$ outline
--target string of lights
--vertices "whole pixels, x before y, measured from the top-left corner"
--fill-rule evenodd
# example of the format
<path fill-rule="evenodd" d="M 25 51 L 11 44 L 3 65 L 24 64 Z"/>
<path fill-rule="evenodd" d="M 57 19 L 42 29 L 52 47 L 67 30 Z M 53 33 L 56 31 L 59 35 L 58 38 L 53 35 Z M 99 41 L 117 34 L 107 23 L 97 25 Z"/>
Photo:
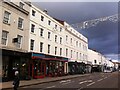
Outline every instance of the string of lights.
<path fill-rule="evenodd" d="M 120 21 L 119 14 L 115 14 L 115 15 L 108 16 L 96 19 L 86 21 L 74 24 L 72 24 L 70 25 L 76 29 L 83 30 L 87 28 L 89 28 L 95 26 L 100 23 L 107 21 L 109 21 L 115 23 Z"/>

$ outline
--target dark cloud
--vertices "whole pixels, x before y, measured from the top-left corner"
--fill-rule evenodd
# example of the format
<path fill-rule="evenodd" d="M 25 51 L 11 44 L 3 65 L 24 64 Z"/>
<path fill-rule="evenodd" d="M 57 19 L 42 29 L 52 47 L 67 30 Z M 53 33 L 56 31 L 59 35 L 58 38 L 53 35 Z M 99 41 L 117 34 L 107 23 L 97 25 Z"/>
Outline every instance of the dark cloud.
<path fill-rule="evenodd" d="M 40 2 L 38 3 L 38 2 L 33 4 L 37 5 L 39 8 L 46 9 L 47 9 L 49 15 L 65 21 L 69 23 L 70 24 L 79 23 L 83 21 L 99 18 L 116 14 L 117 12 L 118 14 L 118 3 L 116 2 L 62 2 L 54 2 L 46 3 Z M 111 21 L 107 21 L 105 22 L 99 23 L 97 26 L 89 28 L 84 30 L 79 30 L 78 28 L 78 31 L 85 35 L 89 40 L 89 48 L 95 49 L 103 54 L 109 54 L 113 53 L 117 54 L 118 52 L 118 27 L 117 23 L 109 22 Z"/>

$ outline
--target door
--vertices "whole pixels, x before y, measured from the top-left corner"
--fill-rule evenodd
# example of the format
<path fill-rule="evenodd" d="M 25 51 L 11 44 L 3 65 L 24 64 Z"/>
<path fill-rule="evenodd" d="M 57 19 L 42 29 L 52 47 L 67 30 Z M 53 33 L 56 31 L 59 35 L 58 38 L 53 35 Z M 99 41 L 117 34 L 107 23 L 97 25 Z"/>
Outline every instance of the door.
<path fill-rule="evenodd" d="M 45 61 L 39 60 L 35 60 L 33 63 L 33 78 L 44 78 L 46 73 L 46 66 Z"/>

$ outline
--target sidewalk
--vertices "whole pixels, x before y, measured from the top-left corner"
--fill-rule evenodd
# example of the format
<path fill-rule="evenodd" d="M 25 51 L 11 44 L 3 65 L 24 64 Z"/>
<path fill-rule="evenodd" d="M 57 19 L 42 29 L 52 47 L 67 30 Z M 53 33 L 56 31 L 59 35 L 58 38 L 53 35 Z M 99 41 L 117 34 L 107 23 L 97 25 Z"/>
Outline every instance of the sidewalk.
<path fill-rule="evenodd" d="M 69 79 L 74 78 L 85 76 L 91 75 L 89 74 L 81 74 L 79 75 L 70 75 L 58 77 L 47 77 L 42 79 L 38 79 L 26 80 L 21 80 L 20 83 L 20 87 L 26 86 L 39 84 L 44 83 L 53 82 L 61 80 Z M 8 81 L 10 82 L 6 82 L 0 83 L 0 90 L 1 88 L 4 89 L 12 88 L 12 81 Z"/>

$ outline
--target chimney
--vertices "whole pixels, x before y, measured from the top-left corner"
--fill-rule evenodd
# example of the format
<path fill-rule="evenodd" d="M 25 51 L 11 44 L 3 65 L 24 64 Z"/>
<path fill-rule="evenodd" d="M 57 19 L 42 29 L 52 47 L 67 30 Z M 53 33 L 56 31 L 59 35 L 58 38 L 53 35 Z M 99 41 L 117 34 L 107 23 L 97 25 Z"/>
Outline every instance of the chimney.
<path fill-rule="evenodd" d="M 44 9 L 43 12 L 47 14 L 48 14 L 47 11 L 47 9 Z"/>

